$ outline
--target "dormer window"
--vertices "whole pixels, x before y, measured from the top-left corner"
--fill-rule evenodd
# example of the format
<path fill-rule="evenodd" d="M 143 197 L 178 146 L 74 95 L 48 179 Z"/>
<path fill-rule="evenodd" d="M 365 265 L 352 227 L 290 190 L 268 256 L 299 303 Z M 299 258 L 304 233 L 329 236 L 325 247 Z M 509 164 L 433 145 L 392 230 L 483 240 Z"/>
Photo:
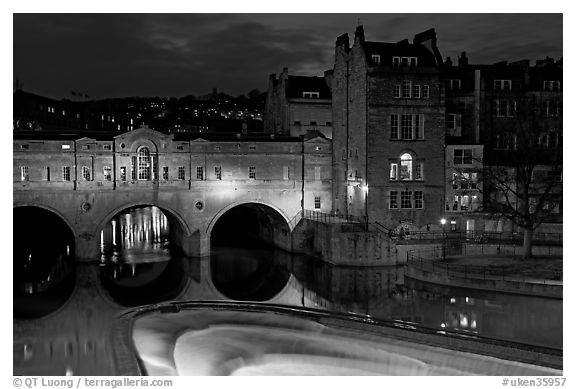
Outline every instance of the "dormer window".
<path fill-rule="evenodd" d="M 393 67 L 398 67 L 403 66 L 401 67 L 406 67 L 410 66 L 411 67 L 417 67 L 417 57 L 394 57 L 396 56 L 392 57 L 393 61 Z"/>
<path fill-rule="evenodd" d="M 511 80 L 500 80 L 496 79 L 495 81 L 494 79 L 494 90 L 510 91 L 511 89 Z"/>
<path fill-rule="evenodd" d="M 446 82 L 446 88 L 449 90 L 460 90 L 461 88 L 461 80 L 459 79 L 447 79 Z"/>
<path fill-rule="evenodd" d="M 319 99 L 319 92 L 303 92 L 303 98 L 314 99 Z"/>
<path fill-rule="evenodd" d="M 380 55 L 373 54 L 371 57 L 372 58 L 372 62 L 377 65 L 379 65 L 381 61 L 381 59 Z"/>
<path fill-rule="evenodd" d="M 560 91 L 560 85 L 561 85 L 560 81 L 544 81 L 543 84 L 543 90 L 546 91 Z"/>

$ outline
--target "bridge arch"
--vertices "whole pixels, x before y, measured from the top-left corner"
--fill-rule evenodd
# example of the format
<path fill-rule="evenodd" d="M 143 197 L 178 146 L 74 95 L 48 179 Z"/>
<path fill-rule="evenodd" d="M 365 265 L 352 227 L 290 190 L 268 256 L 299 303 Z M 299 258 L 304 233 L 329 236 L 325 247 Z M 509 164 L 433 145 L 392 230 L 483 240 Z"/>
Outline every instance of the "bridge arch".
<path fill-rule="evenodd" d="M 43 209 L 51 212 L 60 218 L 64 222 L 65 222 L 68 227 L 75 237 L 76 239 L 76 231 L 66 216 L 57 209 L 40 203 L 24 203 L 21 202 L 13 204 L 13 210 L 17 208 L 28 207 L 34 207 Z"/>
<path fill-rule="evenodd" d="M 290 219 L 282 209 L 275 205 L 271 203 L 259 200 L 244 200 L 242 201 L 234 202 L 227 205 L 221 209 L 213 216 L 208 225 L 206 229 L 206 233 L 209 239 L 213 229 L 219 219 L 230 210 L 236 207 L 244 205 L 255 204 L 262 205 L 270 208 L 283 218 L 291 233 L 292 229 L 290 223 Z"/>
<path fill-rule="evenodd" d="M 140 201 L 136 201 L 134 202 L 126 203 L 111 210 L 103 217 L 101 219 L 93 232 L 93 236 L 99 236 L 100 231 L 119 213 L 125 210 L 138 207 L 142 207 L 153 206 L 157 207 L 164 212 L 169 220 L 175 220 L 179 222 L 179 226 L 183 229 L 184 234 L 187 236 L 191 236 L 192 232 L 186 220 L 177 211 L 170 207 L 163 204 L 159 204 L 154 202 Z"/>

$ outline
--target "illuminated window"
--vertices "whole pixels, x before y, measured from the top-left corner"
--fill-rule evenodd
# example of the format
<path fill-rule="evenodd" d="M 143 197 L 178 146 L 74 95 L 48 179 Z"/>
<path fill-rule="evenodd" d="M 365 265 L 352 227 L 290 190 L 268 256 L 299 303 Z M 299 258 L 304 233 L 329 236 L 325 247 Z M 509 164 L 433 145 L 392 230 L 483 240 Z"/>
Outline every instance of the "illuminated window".
<path fill-rule="evenodd" d="M 150 180 L 151 176 L 151 163 L 150 152 L 147 147 L 141 147 L 138 151 L 138 180 Z"/>
<path fill-rule="evenodd" d="M 91 179 L 91 172 L 89 167 L 85 166 L 83 166 L 82 169 L 82 176 L 83 180 L 88 181 L 92 180 Z"/>
<path fill-rule="evenodd" d="M 163 168 L 162 177 L 163 180 L 169 180 L 169 168 L 168 166 L 164 166 Z"/>
<path fill-rule="evenodd" d="M 63 150 L 68 150 L 72 147 L 68 144 L 64 144 L 61 146 Z"/>
<path fill-rule="evenodd" d="M 204 168 L 203 166 L 199 166 L 197 167 L 196 168 L 196 179 L 199 180 L 204 180 Z"/>
<path fill-rule="evenodd" d="M 398 178 L 398 164 L 396 163 L 391 163 L 390 166 L 390 180 L 397 180 Z"/>
<path fill-rule="evenodd" d="M 303 92 L 303 98 L 316 99 L 320 98 L 319 97 L 319 92 Z"/>
<path fill-rule="evenodd" d="M 136 180 L 136 170 L 137 158 L 136 156 L 132 156 L 131 159 L 131 180 Z"/>
<path fill-rule="evenodd" d="M 29 167 L 27 166 L 21 166 L 21 181 L 29 181 Z"/>
<path fill-rule="evenodd" d="M 314 208 L 317 209 L 321 209 L 321 197 L 319 196 L 315 196 L 314 199 Z"/>
<path fill-rule="evenodd" d="M 390 197 L 389 208 L 392 209 L 397 209 L 398 207 L 398 192 L 396 191 L 391 191 L 390 193 Z"/>
<path fill-rule="evenodd" d="M 69 181 L 71 180 L 70 171 L 70 167 L 68 166 L 63 166 L 62 169 L 62 175 L 63 181 Z"/>
<path fill-rule="evenodd" d="M 120 167 L 120 180 L 122 181 L 126 181 L 127 177 L 126 172 L 127 174 L 127 170 L 125 166 L 121 166 L 123 167 Z"/>
<path fill-rule="evenodd" d="M 178 180 L 185 180 L 185 168 L 183 166 L 179 166 L 178 169 Z"/>
<path fill-rule="evenodd" d="M 406 153 L 401 156 L 400 161 L 401 159 L 400 166 L 400 179 L 404 181 L 408 180 L 412 180 L 413 174 L 413 164 L 412 157 L 410 154 Z"/>
<path fill-rule="evenodd" d="M 104 166 L 103 168 L 104 180 L 109 181 L 111 181 L 111 167 L 107 166 Z"/>
<path fill-rule="evenodd" d="M 253 180 L 256 179 L 256 167 L 252 166 L 250 166 L 249 169 L 249 179 Z"/>

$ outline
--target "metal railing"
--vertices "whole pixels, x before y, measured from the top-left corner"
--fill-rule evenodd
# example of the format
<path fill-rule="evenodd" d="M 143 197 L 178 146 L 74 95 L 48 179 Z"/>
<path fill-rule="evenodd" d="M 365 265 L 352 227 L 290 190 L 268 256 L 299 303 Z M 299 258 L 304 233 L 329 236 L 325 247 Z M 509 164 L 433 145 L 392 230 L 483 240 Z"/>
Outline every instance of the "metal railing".
<path fill-rule="evenodd" d="M 556 283 L 563 280 L 563 273 L 560 271 L 556 271 L 545 269 L 540 269 L 537 276 L 530 276 L 518 271 L 515 267 L 509 266 L 492 266 L 466 265 L 450 263 L 442 260 L 444 255 L 442 247 L 436 247 L 432 249 L 422 250 L 413 250 L 408 252 L 406 266 L 409 267 L 439 274 L 451 275 L 466 279 L 495 280 L 522 282 L 527 282 L 547 284 Z M 473 255 L 485 255 L 504 254 L 503 247 L 496 245 L 462 245 L 462 249 L 447 249 L 446 253 L 446 257 Z"/>
<path fill-rule="evenodd" d="M 417 240 L 436 241 L 441 240 L 445 237 L 446 241 L 455 240 L 466 242 L 483 243 L 512 244 L 522 243 L 525 235 L 521 232 L 475 232 L 469 231 L 465 232 L 455 231 L 448 231 L 444 233 L 441 231 L 412 231 L 400 237 L 400 240 Z M 563 233 L 534 233 L 532 239 L 533 245 L 562 245 L 563 241 Z"/>

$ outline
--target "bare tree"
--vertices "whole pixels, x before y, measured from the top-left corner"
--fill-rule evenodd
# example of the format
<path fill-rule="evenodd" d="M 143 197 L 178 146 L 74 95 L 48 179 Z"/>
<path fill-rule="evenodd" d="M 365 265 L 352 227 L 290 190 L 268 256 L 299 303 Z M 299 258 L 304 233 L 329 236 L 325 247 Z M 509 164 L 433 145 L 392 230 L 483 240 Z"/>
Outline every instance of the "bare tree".
<path fill-rule="evenodd" d="M 538 95 L 531 95 L 517 98 L 493 100 L 489 126 L 491 130 L 490 147 L 486 148 L 483 160 L 482 179 L 483 207 L 482 211 L 503 216 L 523 231 L 523 252 L 524 258 L 532 257 L 533 232 L 543 223 L 554 219 L 562 202 L 562 123 L 560 111 L 561 101 L 545 99 Z"/>

